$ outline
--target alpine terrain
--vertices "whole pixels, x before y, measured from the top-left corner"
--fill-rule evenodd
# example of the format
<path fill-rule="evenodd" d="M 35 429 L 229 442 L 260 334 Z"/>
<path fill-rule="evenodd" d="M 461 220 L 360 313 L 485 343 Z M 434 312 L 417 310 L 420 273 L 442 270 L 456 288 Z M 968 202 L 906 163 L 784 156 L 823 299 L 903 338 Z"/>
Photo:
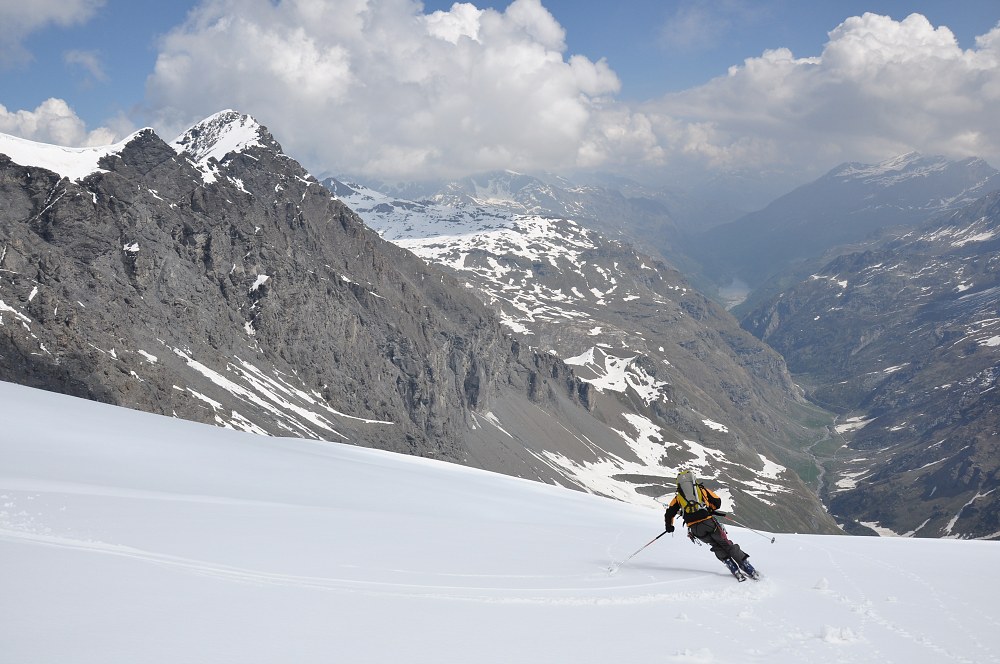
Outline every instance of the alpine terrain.
<path fill-rule="evenodd" d="M 793 526 L 776 498 L 810 501 L 815 497 L 792 469 L 810 477 L 814 462 L 800 450 L 823 436 L 822 415 L 808 405 L 792 382 L 779 355 L 741 329 L 735 319 L 691 287 L 679 273 L 618 239 L 609 239 L 569 218 L 533 214 L 499 195 L 514 174 L 505 173 L 500 183 L 481 183 L 479 196 L 416 202 L 386 195 L 356 183 L 327 179 L 326 185 L 383 237 L 448 270 L 494 310 L 511 331 L 523 336 L 531 346 L 562 358 L 592 389 L 587 401 L 595 416 L 628 436 L 663 442 L 713 475 L 725 477 L 738 495 L 753 497 L 740 505 L 762 523 L 830 532 L 825 512 Z M 660 467 L 653 457 L 641 465 L 624 465 L 595 443 L 596 458 L 583 460 L 554 449 L 546 454 L 546 461 L 579 482 L 609 481 L 604 495 L 626 495 L 634 490 L 652 497 L 664 493 L 671 485 L 677 467 Z"/>
<path fill-rule="evenodd" d="M 817 403 L 843 414 L 839 428 L 847 443 L 825 448 L 837 479 L 824 488 L 830 509 L 853 531 L 871 530 L 927 537 L 1000 538 L 1000 388 L 1000 192 L 994 192 L 950 214 L 942 215 L 912 231 L 833 260 L 800 283 L 768 301 L 745 318 L 744 326 L 784 355 L 792 371 Z"/>
<path fill-rule="evenodd" d="M 741 286 L 741 292 L 729 294 L 729 304 L 737 304 L 746 296 L 745 311 L 808 275 L 837 254 L 850 252 L 851 245 L 868 240 L 874 235 L 896 227 L 913 228 L 939 213 L 957 210 L 1000 187 L 1000 173 L 981 159 L 972 158 L 956 161 L 940 157 L 910 153 L 876 164 L 844 163 L 815 181 L 797 188 L 758 211 L 691 236 L 686 248 L 700 264 L 703 277 L 718 288 Z"/>
<path fill-rule="evenodd" d="M 837 533 L 834 522 L 792 469 L 802 458 L 784 449 L 816 437 L 812 414 L 791 385 L 782 360 L 664 267 L 645 262 L 623 246 L 599 245 L 568 221 L 559 225 L 567 243 L 550 255 L 499 257 L 493 277 L 522 290 L 504 295 L 508 308 L 484 306 L 490 291 L 467 288 L 467 275 L 433 266 L 375 233 L 287 154 L 265 128 L 241 113 L 224 110 L 167 143 L 147 128 L 107 148 L 65 148 L 0 137 L 0 379 L 100 401 L 247 431 L 346 442 L 443 459 L 652 505 L 681 466 L 696 468 L 752 525 Z M 518 283 L 516 270 L 555 271 L 555 261 L 579 268 L 553 283 Z M 531 319 L 551 319 L 555 327 L 524 337 Z M 557 326 L 563 330 L 565 362 L 552 353 Z M 528 231 L 550 227 L 543 218 L 518 219 Z M 472 248 L 480 270 L 496 258 Z M 618 322 L 636 315 L 648 320 L 635 330 Z M 627 398 L 600 399 L 602 389 L 624 393 L 632 381 Z M 710 368 L 699 376 L 688 371 L 694 365 Z M 611 260 L 589 263 L 594 252 Z"/>

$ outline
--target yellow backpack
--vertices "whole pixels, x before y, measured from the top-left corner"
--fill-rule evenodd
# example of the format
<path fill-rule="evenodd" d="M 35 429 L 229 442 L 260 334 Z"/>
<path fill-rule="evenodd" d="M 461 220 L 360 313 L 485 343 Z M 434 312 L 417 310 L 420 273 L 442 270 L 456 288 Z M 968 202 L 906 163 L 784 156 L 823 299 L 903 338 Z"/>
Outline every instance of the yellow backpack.
<path fill-rule="evenodd" d="M 702 487 L 697 484 L 694 474 L 690 471 L 685 470 L 679 473 L 677 479 L 677 500 L 683 512 L 687 514 L 691 514 L 702 509 L 709 509 Z"/>

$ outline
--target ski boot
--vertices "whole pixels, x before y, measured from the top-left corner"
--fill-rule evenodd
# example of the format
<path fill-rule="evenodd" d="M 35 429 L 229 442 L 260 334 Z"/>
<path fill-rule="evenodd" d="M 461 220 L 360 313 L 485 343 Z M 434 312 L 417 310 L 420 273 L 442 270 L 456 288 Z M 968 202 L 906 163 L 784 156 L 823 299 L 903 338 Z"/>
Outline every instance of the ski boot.
<path fill-rule="evenodd" d="M 746 556 L 743 561 L 738 564 L 740 569 L 749 577 L 754 580 L 759 580 L 760 576 L 754 567 L 750 564 L 748 560 L 749 556 Z"/>
<path fill-rule="evenodd" d="M 727 558 L 722 561 L 733 575 L 740 583 L 746 580 L 746 577 L 740 569 L 737 563 L 731 558 Z"/>

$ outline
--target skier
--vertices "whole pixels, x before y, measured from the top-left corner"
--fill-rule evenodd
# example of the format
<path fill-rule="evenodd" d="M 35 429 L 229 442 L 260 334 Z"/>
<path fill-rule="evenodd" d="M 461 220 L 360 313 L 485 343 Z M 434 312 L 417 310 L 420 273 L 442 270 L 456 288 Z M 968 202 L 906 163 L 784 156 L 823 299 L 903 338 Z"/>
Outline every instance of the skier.
<path fill-rule="evenodd" d="M 697 539 L 711 546 L 711 550 L 739 581 L 744 581 L 747 576 L 755 580 L 759 579 L 759 574 L 747 560 L 749 556 L 735 543 L 730 540 L 724 528 L 714 516 L 721 506 L 721 498 L 695 479 L 694 474 L 688 470 L 683 470 L 677 476 L 677 492 L 665 511 L 665 531 L 674 532 L 673 520 L 679 511 L 682 515 L 684 524 L 688 527 L 688 537 L 693 541 Z"/>

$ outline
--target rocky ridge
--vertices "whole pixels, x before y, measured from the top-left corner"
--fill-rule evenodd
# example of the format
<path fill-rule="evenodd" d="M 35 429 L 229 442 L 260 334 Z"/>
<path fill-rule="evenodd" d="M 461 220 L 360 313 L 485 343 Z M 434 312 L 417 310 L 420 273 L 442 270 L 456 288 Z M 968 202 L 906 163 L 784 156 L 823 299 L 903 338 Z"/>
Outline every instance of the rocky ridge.
<path fill-rule="evenodd" d="M 480 303 L 445 275 L 373 233 L 282 150 L 264 126 L 232 111 L 214 115 L 169 145 L 150 130 L 139 131 L 111 151 L 74 153 L 77 162 L 91 161 L 91 172 L 72 171 L 72 177 L 0 156 L 0 314 L 0 378 L 78 396 L 239 429 L 350 442 L 460 461 L 468 459 L 467 422 L 497 398 L 543 403 L 551 397 L 582 413 L 572 372 L 519 346 Z M 64 149 L 37 145 L 27 160 L 60 167 L 44 157 Z"/>

